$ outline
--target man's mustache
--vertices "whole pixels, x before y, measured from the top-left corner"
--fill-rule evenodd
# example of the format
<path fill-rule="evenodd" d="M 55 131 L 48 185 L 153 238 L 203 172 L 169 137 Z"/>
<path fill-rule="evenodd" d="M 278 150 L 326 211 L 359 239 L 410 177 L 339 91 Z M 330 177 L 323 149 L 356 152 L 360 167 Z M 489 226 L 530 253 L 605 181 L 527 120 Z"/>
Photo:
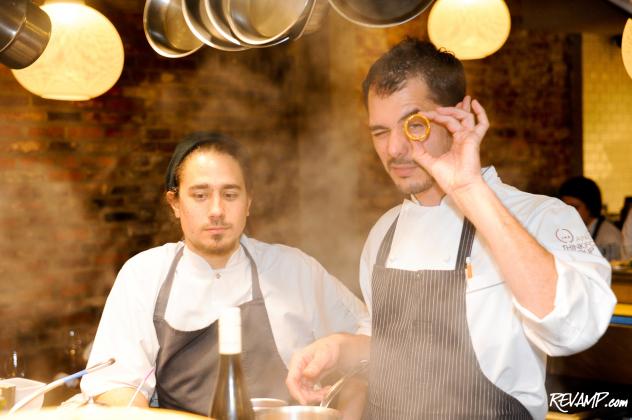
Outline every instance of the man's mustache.
<path fill-rule="evenodd" d="M 396 159 L 391 159 L 387 162 L 389 167 L 395 165 L 413 165 L 418 166 L 416 162 L 415 161 L 411 159 L 407 159 L 395 158 Z"/>
<path fill-rule="evenodd" d="M 231 227 L 231 225 L 226 223 L 225 222 L 223 218 L 221 219 L 214 219 L 210 220 L 208 224 L 204 227 L 207 228 L 216 228 L 218 227 L 223 228 L 227 228 Z"/>

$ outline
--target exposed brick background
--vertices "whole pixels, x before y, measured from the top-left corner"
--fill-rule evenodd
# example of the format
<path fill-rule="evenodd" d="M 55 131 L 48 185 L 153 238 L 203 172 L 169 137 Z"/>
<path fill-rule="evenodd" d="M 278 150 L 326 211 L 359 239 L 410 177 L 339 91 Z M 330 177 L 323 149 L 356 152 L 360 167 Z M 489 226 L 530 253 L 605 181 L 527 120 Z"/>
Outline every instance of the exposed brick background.
<path fill-rule="evenodd" d="M 287 45 L 236 53 L 219 52 L 206 47 L 186 58 L 168 59 L 156 55 L 143 37 L 141 0 L 105 0 L 90 3 L 109 17 L 123 38 L 126 56 L 123 74 L 114 88 L 101 97 L 85 102 L 59 102 L 35 97 L 20 87 L 7 68 L 0 69 L 0 354 L 16 347 L 32 360 L 27 376 L 44 378 L 54 369 L 42 361 L 42 354 L 62 351 L 68 329 L 77 327 L 86 341 L 93 334 L 104 300 L 119 268 L 127 258 L 149 247 L 179 239 L 178 228 L 171 219 L 162 198 L 163 174 L 176 141 L 189 130 L 218 129 L 246 143 L 254 157 L 254 202 L 248 231 L 259 239 L 298 246 L 315 257 L 357 292 L 357 263 L 363 241 L 378 216 L 401 200 L 371 149 L 359 85 L 370 63 L 405 34 L 425 36 L 425 14 L 410 23 L 389 29 L 367 29 L 352 25 L 331 11 L 319 31 Z M 531 33 L 519 27 L 519 15 L 509 40 L 500 52 L 484 60 L 466 63 L 470 92 L 485 105 L 493 125 L 483 145 L 483 161 L 495 164 L 504 180 L 528 191 L 550 193 L 573 171 L 573 162 L 582 152 L 572 147 L 571 106 L 573 67 L 568 35 Z"/>

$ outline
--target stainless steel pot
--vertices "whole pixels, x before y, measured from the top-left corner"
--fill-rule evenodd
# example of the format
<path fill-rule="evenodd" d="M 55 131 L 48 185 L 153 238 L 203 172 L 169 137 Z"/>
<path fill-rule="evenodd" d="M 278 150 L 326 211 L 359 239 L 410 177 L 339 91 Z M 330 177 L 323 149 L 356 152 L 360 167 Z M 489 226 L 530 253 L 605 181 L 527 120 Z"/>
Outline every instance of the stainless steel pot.
<path fill-rule="evenodd" d="M 223 14 L 235 36 L 243 42 L 252 45 L 269 45 L 275 43 L 282 42 L 300 34 L 314 8 L 315 0 L 221 0 Z"/>
<path fill-rule="evenodd" d="M 434 0 L 329 0 L 330 4 L 337 12 L 350 21 L 363 26 L 372 27 L 388 27 L 403 23 L 414 18 L 423 12 Z"/>
<path fill-rule="evenodd" d="M 201 41 L 207 45 L 225 51 L 239 51 L 247 49 L 247 47 L 234 42 L 226 38 L 219 32 L 215 28 L 209 17 L 208 2 L 201 0 L 182 0 L 182 6 L 183 16 L 192 33 Z"/>
<path fill-rule="evenodd" d="M 248 46 L 244 42 L 237 38 L 232 31 L 224 15 L 221 0 L 200 0 L 203 5 L 205 14 L 206 12 L 206 17 L 212 26 L 212 30 L 216 31 L 221 37 L 237 45 Z"/>
<path fill-rule="evenodd" d="M 338 420 L 342 419 L 342 413 L 338 410 L 316 406 L 287 406 L 283 407 L 270 408 L 255 412 L 255 418 L 258 420 Z"/>
<path fill-rule="evenodd" d="M 30 65 L 38 59 L 43 52 L 49 41 L 51 32 L 51 20 L 45 12 L 29 0 L 4 0 L 0 8 L 0 62 L 12 69 L 21 69 Z"/>
<path fill-rule="evenodd" d="M 278 407 L 288 406 L 288 402 L 284 400 L 272 398 L 251 398 L 251 403 L 254 411 L 257 412 L 266 409 Z"/>
<path fill-rule="evenodd" d="M 143 26 L 146 37 L 151 47 L 159 54 L 166 57 L 173 58 L 182 57 L 191 54 L 201 48 L 204 44 L 190 30 L 184 18 L 182 7 L 182 0 L 147 0 L 145 4 L 143 19 Z"/>

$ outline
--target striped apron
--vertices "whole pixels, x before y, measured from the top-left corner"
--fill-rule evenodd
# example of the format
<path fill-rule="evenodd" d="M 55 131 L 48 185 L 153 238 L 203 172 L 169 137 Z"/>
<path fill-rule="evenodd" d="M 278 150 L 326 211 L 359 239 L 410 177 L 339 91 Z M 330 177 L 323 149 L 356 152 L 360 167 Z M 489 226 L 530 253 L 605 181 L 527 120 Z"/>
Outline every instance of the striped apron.
<path fill-rule="evenodd" d="M 473 349 L 467 324 L 465 295 L 466 289 L 465 261 L 471 252 L 475 231 L 474 226 L 466 219 L 463 224 L 455 270 L 425 270 L 413 271 L 385 268 L 397 223 L 396 219 L 382 241 L 372 274 L 372 298 L 373 310 L 371 356 L 368 399 L 364 417 L 371 420 L 435 419 L 531 419 L 529 412 L 517 399 L 498 388 L 482 373 Z"/>

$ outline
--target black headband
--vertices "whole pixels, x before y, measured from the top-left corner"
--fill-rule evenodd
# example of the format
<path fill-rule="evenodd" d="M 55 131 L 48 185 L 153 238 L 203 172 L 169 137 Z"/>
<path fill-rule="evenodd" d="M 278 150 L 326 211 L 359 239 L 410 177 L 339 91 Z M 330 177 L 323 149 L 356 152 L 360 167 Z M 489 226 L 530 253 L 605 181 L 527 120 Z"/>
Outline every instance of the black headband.
<path fill-rule="evenodd" d="M 165 177 L 165 186 L 167 191 L 174 191 L 177 187 L 176 172 L 181 163 L 190 153 L 201 145 L 207 143 L 215 143 L 219 140 L 226 139 L 223 135 L 218 133 L 196 132 L 186 136 L 176 147 L 168 165 Z"/>

